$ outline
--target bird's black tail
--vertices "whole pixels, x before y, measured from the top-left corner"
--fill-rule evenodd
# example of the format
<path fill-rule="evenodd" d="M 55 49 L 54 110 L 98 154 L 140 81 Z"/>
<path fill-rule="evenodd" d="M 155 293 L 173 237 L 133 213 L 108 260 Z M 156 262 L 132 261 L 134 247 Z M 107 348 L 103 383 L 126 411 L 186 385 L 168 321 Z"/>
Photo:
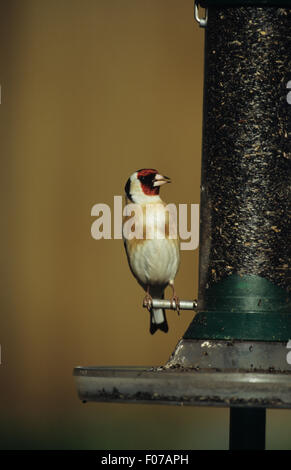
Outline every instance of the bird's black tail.
<path fill-rule="evenodd" d="M 150 333 L 153 334 L 159 329 L 164 332 L 168 332 L 168 325 L 166 317 L 165 310 L 163 309 L 153 309 L 153 307 L 150 311 Z M 164 299 L 164 292 L 153 288 L 154 289 L 150 289 L 150 295 L 154 298 Z"/>

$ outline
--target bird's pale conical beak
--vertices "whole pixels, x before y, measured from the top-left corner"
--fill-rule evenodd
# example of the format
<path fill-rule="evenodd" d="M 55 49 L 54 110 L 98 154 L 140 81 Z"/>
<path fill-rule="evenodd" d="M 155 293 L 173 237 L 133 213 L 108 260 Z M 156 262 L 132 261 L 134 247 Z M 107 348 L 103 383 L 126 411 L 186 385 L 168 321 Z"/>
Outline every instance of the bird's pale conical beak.
<path fill-rule="evenodd" d="M 156 187 L 163 185 L 167 183 L 170 183 L 171 181 L 169 177 L 158 174 L 156 174 L 155 177 L 153 186 Z"/>

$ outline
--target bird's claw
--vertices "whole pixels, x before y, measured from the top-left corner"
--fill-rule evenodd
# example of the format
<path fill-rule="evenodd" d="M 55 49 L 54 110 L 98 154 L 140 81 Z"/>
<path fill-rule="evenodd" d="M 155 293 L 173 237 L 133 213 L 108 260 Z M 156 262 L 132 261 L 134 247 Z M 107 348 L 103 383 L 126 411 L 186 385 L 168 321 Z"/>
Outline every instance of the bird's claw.
<path fill-rule="evenodd" d="M 152 302 L 152 297 L 147 293 L 144 298 L 143 302 L 143 306 L 146 307 L 149 311 L 151 310 Z"/>
<path fill-rule="evenodd" d="M 179 296 L 178 298 L 175 294 L 171 299 L 170 302 L 171 300 L 171 305 L 174 310 L 176 310 L 178 315 L 180 315 L 180 303 Z"/>

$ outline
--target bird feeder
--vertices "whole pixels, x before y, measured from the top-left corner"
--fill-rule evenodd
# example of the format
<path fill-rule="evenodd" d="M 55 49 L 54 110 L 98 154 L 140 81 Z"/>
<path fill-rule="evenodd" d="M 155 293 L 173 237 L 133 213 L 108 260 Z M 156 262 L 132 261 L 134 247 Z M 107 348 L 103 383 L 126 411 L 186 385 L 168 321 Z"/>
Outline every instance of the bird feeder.
<path fill-rule="evenodd" d="M 290 147 L 291 105 L 287 98 L 291 75 L 291 0 L 202 0 L 194 5 L 195 17 L 205 31 L 205 61 L 200 223 L 199 281 L 198 303 L 181 300 L 181 308 L 196 309 L 197 313 L 165 366 L 156 368 L 114 367 L 75 367 L 74 372 L 79 396 L 82 401 L 122 402 L 221 406 L 230 408 L 230 449 L 262 449 L 265 445 L 265 413 L 267 408 L 291 408 L 291 362 L 288 358 L 287 344 L 291 337 L 290 281 L 289 272 L 290 245 L 288 215 L 288 193 L 290 177 Z M 165 301 L 154 299 L 155 305 Z M 206 10 L 202 16 L 200 5 Z"/>

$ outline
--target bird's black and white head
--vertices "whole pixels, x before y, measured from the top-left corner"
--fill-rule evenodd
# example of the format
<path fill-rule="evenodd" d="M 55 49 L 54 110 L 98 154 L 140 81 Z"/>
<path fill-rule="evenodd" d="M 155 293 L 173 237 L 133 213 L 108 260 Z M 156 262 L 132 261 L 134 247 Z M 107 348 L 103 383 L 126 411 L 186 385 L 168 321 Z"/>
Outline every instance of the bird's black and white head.
<path fill-rule="evenodd" d="M 149 203 L 161 200 L 159 196 L 160 187 L 165 184 L 171 182 L 170 178 L 169 178 L 158 173 L 158 171 L 154 169 L 142 169 L 133 173 L 128 180 L 125 186 L 125 190 L 126 196 L 131 202 L 136 203 Z"/>

